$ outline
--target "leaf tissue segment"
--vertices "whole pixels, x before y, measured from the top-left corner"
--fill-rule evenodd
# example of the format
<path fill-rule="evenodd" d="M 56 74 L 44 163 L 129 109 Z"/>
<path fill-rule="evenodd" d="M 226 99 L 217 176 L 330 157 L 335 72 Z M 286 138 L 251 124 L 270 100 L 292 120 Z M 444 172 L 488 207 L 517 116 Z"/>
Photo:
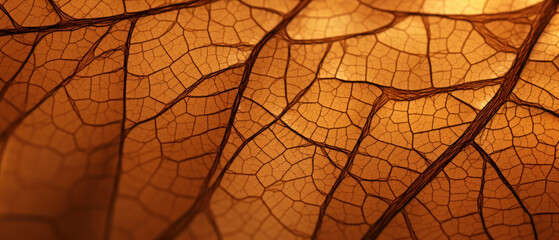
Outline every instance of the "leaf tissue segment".
<path fill-rule="evenodd" d="M 145 239 L 494 239 L 559 239 L 559 21 L 558 0 L 482 0 L 478 1 L 422 0 L 160 0 L 5 0 L 0 2 L 0 239 L 140 240 Z"/>

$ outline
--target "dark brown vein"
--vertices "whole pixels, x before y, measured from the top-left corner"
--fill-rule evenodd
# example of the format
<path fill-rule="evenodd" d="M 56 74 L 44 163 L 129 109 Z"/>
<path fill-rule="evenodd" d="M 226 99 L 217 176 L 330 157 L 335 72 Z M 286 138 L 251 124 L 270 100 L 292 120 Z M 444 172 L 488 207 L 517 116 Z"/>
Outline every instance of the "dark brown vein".
<path fill-rule="evenodd" d="M 123 155 L 124 143 L 126 139 L 126 112 L 127 110 L 126 105 L 128 62 L 131 40 L 134 29 L 137 19 L 133 19 L 130 26 L 124 49 L 124 64 L 123 69 L 124 73 L 123 85 L 124 83 L 123 90 L 122 117 L 119 152 L 118 153 L 118 160 L 116 164 L 116 174 L 114 178 L 113 187 L 109 204 L 106 224 L 104 238 L 106 239 L 110 239 L 113 222 L 115 205 L 118 193 L 122 168 L 122 161 Z"/>
<path fill-rule="evenodd" d="M 311 239 L 317 239 L 320 229 L 322 225 L 324 216 L 329 205 L 333 198 L 335 192 L 346 176 L 350 170 L 353 164 L 355 157 L 356 156 L 361 143 L 362 143 L 364 138 L 369 134 L 370 130 L 370 126 L 373 118 L 378 111 L 388 101 L 387 95 L 383 94 L 376 99 L 363 127 L 360 135 L 354 147 L 349 155 L 346 163 L 342 169 L 340 174 L 337 178 L 334 184 L 329 192 L 326 196 L 324 203 L 320 206 L 320 210 L 317 222 Z"/>
<path fill-rule="evenodd" d="M 283 30 L 292 19 L 305 7 L 310 3 L 310 0 L 303 0 L 291 11 L 285 15 L 280 23 L 263 37 L 261 41 L 255 46 L 248 59 L 239 88 L 237 95 L 233 104 L 229 122 L 214 161 L 208 173 L 207 177 L 201 187 L 202 192 L 190 209 L 160 233 L 157 239 L 171 239 L 179 235 L 191 222 L 198 212 L 204 210 L 207 206 L 213 193 L 217 187 L 216 183 L 218 183 L 223 175 L 224 171 L 222 173 L 214 183 L 211 188 L 208 188 L 210 182 L 218 167 L 219 162 L 229 138 L 236 115 L 239 106 L 249 82 L 251 72 L 254 65 L 260 52 L 267 42 L 279 32 Z M 228 165 L 230 165 L 233 159 L 233 158 L 229 160 Z"/>
<path fill-rule="evenodd" d="M 129 20 L 162 13 L 193 7 L 202 6 L 215 1 L 215 0 L 192 0 L 187 2 L 167 5 L 166 6 L 153 8 L 147 10 L 135 12 L 130 12 L 106 17 L 83 19 L 69 20 L 65 21 L 63 20 L 56 24 L 44 26 L 24 27 L 18 27 L 11 29 L 0 29 L 0 36 L 38 32 L 50 32 L 66 30 L 71 30 L 96 25 L 111 25 L 124 20 Z"/>
<path fill-rule="evenodd" d="M 476 150 L 480 153 L 484 161 L 485 162 L 489 163 L 493 168 L 499 177 L 499 178 L 502 182 L 509 190 L 523 210 L 529 217 L 532 230 L 533 230 L 534 238 L 536 240 L 538 239 L 538 237 L 536 229 L 534 222 L 533 217 L 528 210 L 524 204 L 522 200 L 518 195 L 510 183 L 503 174 L 500 170 L 496 163 L 493 160 L 485 151 L 481 146 L 474 142 L 472 144 Z"/>
<path fill-rule="evenodd" d="M 401 211 L 431 180 L 435 178 L 454 157 L 465 147 L 472 142 L 477 135 L 483 130 L 492 117 L 496 114 L 499 109 L 506 101 L 519 79 L 520 74 L 526 63 L 533 47 L 556 11 L 559 0 L 549 0 L 541 5 L 541 11 L 535 20 L 535 26 L 531 31 L 528 37 L 524 42 L 519 50 L 519 53 L 512 66 L 505 76 L 501 87 L 485 107 L 481 110 L 472 123 L 461 136 L 459 139 L 450 146 L 414 181 L 404 193 L 397 197 L 377 221 L 371 227 L 364 236 L 363 239 L 376 239 L 397 213 Z"/>
<path fill-rule="evenodd" d="M 477 206 L 479 214 L 484 231 L 490 240 L 493 240 L 493 238 L 489 232 L 489 231 L 486 225 L 485 219 L 483 213 L 483 207 L 484 199 L 483 195 L 485 182 L 485 178 L 487 167 L 487 161 L 484 161 L 483 164 L 482 170 L 481 183 L 477 201 Z M 474 147 L 478 146 L 479 147 L 476 143 Z"/>

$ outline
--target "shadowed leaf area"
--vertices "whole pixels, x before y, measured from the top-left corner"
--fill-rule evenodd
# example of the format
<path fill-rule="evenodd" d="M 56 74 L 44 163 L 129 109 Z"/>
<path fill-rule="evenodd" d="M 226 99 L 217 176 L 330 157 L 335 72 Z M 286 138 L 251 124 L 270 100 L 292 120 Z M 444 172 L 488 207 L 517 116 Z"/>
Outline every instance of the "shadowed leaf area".
<path fill-rule="evenodd" d="M 446 239 L 559 239 L 559 17 L 556 0 L 203 0 L 0 0 L 0 239 L 142 240 L 147 239 L 410 239 L 417 240 Z"/>

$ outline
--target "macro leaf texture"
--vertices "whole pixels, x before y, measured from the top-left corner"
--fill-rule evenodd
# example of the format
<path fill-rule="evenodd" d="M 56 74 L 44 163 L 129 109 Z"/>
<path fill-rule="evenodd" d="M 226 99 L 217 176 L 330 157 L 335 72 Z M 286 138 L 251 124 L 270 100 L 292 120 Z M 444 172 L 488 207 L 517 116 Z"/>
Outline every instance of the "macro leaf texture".
<path fill-rule="evenodd" d="M 542 239 L 559 240 L 559 0 L 67 0 L 0 0 L 0 239 L 111 239 L 118 240 L 159 239 Z"/>

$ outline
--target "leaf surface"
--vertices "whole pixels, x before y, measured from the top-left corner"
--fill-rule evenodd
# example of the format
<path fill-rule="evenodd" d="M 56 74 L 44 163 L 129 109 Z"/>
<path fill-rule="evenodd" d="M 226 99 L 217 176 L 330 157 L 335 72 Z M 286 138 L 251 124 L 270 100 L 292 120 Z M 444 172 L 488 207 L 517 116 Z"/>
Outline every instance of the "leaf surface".
<path fill-rule="evenodd" d="M 0 6 L 0 235 L 10 239 L 441 239 L 554 239 L 559 237 L 559 126 L 559 44 L 558 0 L 470 1 L 247 0 L 197 1 L 36 0 L 30 1 L 5 0 Z"/>

